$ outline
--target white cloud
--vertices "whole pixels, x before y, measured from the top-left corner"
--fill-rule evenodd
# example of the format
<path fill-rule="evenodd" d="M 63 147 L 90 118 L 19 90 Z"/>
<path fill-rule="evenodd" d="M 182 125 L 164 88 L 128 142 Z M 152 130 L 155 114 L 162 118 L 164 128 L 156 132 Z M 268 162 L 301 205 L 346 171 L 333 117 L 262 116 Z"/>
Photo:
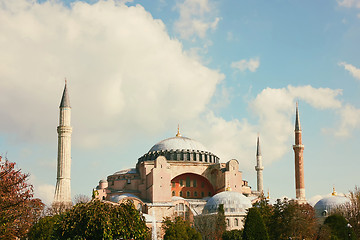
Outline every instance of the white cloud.
<path fill-rule="evenodd" d="M 349 8 L 351 7 L 360 8 L 360 0 L 337 0 L 339 6 L 347 7 Z"/>
<path fill-rule="evenodd" d="M 249 104 L 249 108 L 259 120 L 257 123 L 250 122 L 246 119 L 237 120 L 239 119 L 225 120 L 224 118 L 217 116 L 211 111 L 209 111 L 199 119 L 186 124 L 188 130 L 194 138 L 205 144 L 208 148 L 219 156 L 224 163 L 232 158 L 238 159 L 243 170 L 252 170 L 255 163 L 255 158 L 256 136 L 259 131 L 262 144 L 263 160 L 266 166 L 284 156 L 288 152 L 293 150 L 290 147 L 293 141 L 294 122 L 295 112 L 295 101 L 300 100 L 300 116 L 301 114 L 301 105 L 307 103 L 314 108 L 322 110 L 327 109 L 337 112 L 343 108 L 342 102 L 337 99 L 341 94 L 342 90 L 335 90 L 327 88 L 315 88 L 311 86 L 301 86 L 297 87 L 289 85 L 288 87 L 279 89 L 267 88 L 262 91 Z M 354 122 L 342 125 L 345 131 L 354 126 Z M 340 116 L 339 121 L 343 121 L 348 118 L 344 114 Z M 334 136 L 339 129 L 332 129 L 331 132 Z"/>
<path fill-rule="evenodd" d="M 349 136 L 352 131 L 352 130 L 360 128 L 360 110 L 349 104 L 344 105 L 339 111 L 339 114 L 341 118 L 339 128 L 333 131 L 336 136 L 345 137 Z"/>
<path fill-rule="evenodd" d="M 92 5 L 82 2 L 74 2 L 69 10 L 56 0 L 40 4 L 34 1 L 0 1 L 0 34 L 1 38 L 0 53 L 0 87 L 2 91 L 0 98 L 0 107 L 3 113 L 0 128 L 0 132 L 16 134 L 23 139 L 45 141 L 55 139 L 59 105 L 65 76 L 68 80 L 71 102 L 73 111 L 72 115 L 74 131 L 73 139 L 76 146 L 101 146 L 111 144 L 119 144 L 137 133 L 152 133 L 162 131 L 174 125 L 178 122 L 193 118 L 205 111 L 205 107 L 214 93 L 217 85 L 224 77 L 221 73 L 206 67 L 183 51 L 181 42 L 170 38 L 162 21 L 155 19 L 139 5 L 132 7 L 113 1 L 100 1 Z"/>
<path fill-rule="evenodd" d="M 44 204 L 49 205 L 53 202 L 55 190 L 55 186 L 53 185 L 40 183 L 42 182 L 34 175 L 30 175 L 30 182 L 34 187 L 34 197 L 37 198 L 41 199 Z"/>
<path fill-rule="evenodd" d="M 185 39 L 189 39 L 194 36 L 204 39 L 209 29 L 210 30 L 215 30 L 221 18 L 216 17 L 216 10 L 212 3 L 209 2 L 209 0 L 184 0 L 182 3 L 177 2 L 175 9 L 178 10 L 180 15 L 178 20 L 174 24 L 175 31 L 179 33 L 181 38 Z"/>
<path fill-rule="evenodd" d="M 248 60 L 246 60 L 244 59 L 236 62 L 232 62 L 231 65 L 231 67 L 239 70 L 243 72 L 247 70 L 252 71 L 250 72 L 255 72 L 258 68 L 260 65 L 260 60 L 257 58 L 252 58 Z"/>
<path fill-rule="evenodd" d="M 344 66 L 345 70 L 349 71 L 353 77 L 354 77 L 359 80 L 360 80 L 360 69 L 355 67 L 355 66 L 352 65 L 345 62 L 340 62 L 339 64 L 340 66 Z"/>

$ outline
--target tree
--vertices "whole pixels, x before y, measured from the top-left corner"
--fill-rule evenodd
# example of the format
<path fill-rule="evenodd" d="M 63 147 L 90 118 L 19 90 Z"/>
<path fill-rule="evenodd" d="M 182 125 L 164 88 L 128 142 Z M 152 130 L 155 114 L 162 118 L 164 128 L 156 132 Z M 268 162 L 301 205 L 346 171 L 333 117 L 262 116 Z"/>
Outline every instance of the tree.
<path fill-rule="evenodd" d="M 28 239 L 31 240 L 38 240 L 36 239 L 49 240 L 54 239 L 54 230 L 55 224 L 59 217 L 59 215 L 54 215 L 52 216 L 45 216 L 42 218 L 32 226 L 28 234 Z"/>
<path fill-rule="evenodd" d="M 165 232 L 164 239 L 165 240 L 177 239 L 188 240 L 200 240 L 202 239 L 201 234 L 191 227 L 189 222 L 188 221 L 184 221 L 183 218 L 178 216 L 179 217 L 176 217 L 174 221 L 171 221 L 170 218 L 165 218 L 163 222 L 163 228 Z"/>
<path fill-rule="evenodd" d="M 86 203 L 91 201 L 91 198 L 89 196 L 82 194 L 78 194 L 76 195 L 75 195 L 74 199 L 74 203 L 75 205 L 79 203 Z"/>
<path fill-rule="evenodd" d="M 260 200 L 255 203 L 254 204 L 253 206 L 257 208 L 258 208 L 260 214 L 267 229 L 267 232 L 269 232 L 269 229 L 271 220 L 273 213 L 273 206 L 269 204 L 269 200 L 265 197 L 263 193 L 262 193 L 260 197 Z"/>
<path fill-rule="evenodd" d="M 224 210 L 224 206 L 223 204 L 219 204 L 217 216 L 215 224 L 215 239 L 221 239 L 223 234 L 226 230 L 225 214 Z"/>
<path fill-rule="evenodd" d="M 243 239 L 246 240 L 268 240 L 269 238 L 265 225 L 258 209 L 258 208 L 254 207 L 250 208 L 246 217 L 245 222 L 243 233 Z"/>
<path fill-rule="evenodd" d="M 217 218 L 217 215 L 211 214 L 205 214 L 207 215 L 202 214 L 200 215 L 194 216 L 194 226 L 196 229 L 202 236 L 204 240 L 210 240 L 214 239 L 215 231 L 216 227 L 215 223 Z"/>
<path fill-rule="evenodd" d="M 226 231 L 224 232 L 222 236 L 222 240 L 242 240 L 243 231 L 241 230 L 234 229 L 236 230 Z"/>
<path fill-rule="evenodd" d="M 353 240 L 357 239 L 352 228 L 346 219 L 342 216 L 338 214 L 334 214 L 329 216 L 325 219 L 324 224 L 328 226 L 331 232 L 331 237 L 333 238 L 335 237 L 339 239 L 344 239 Z"/>
<path fill-rule="evenodd" d="M 21 172 L 21 169 L 15 169 L 16 164 L 7 160 L 8 159 L 3 160 L 0 155 L 0 239 L 12 239 L 24 237 L 32 225 L 40 216 L 43 210 L 44 206 L 40 199 L 33 199 L 33 186 L 27 182 L 30 175 Z"/>
<path fill-rule="evenodd" d="M 80 203 L 76 205 L 71 209 L 61 214 L 54 224 L 54 233 L 53 235 L 55 239 L 112 239 L 116 238 L 121 239 L 145 239 L 149 233 L 149 232 L 144 219 L 135 208 L 131 202 L 121 203 L 121 205 L 102 202 L 98 200 L 94 200 L 88 203 Z"/>
<path fill-rule="evenodd" d="M 358 239 L 360 239 L 360 188 L 356 186 L 354 191 L 350 191 L 348 198 L 350 199 L 350 203 L 344 206 L 339 209 L 339 213 L 344 216 L 352 227 Z"/>
<path fill-rule="evenodd" d="M 308 204 L 299 204 L 293 200 L 288 201 L 287 199 L 283 200 L 284 201 L 278 200 L 277 202 L 273 207 L 268 231 L 270 239 L 290 239 L 288 238 L 297 239 L 311 239 L 315 237 L 317 232 L 318 226 L 315 216 L 315 212 L 312 206 Z"/>

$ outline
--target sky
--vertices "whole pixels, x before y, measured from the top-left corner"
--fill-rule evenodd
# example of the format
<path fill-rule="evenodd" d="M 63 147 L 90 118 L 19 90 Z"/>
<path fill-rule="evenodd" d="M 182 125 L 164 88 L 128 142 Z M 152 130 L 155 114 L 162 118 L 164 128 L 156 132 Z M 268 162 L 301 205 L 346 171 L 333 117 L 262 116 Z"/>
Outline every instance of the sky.
<path fill-rule="evenodd" d="M 256 190 L 256 138 L 259 133 L 264 166 L 264 187 L 272 198 L 295 197 L 294 158 L 293 148 L 294 138 L 295 104 L 298 100 L 303 138 L 306 197 L 313 202 L 331 192 L 334 185 L 338 193 L 347 193 L 359 184 L 360 159 L 358 153 L 360 141 L 360 0 L 276 0 L 272 1 L 216 0 L 146 0 L 140 1 L 100 0 L 77 1 L 67 0 L 0 0 L 0 154 L 15 162 L 22 171 L 30 174 L 30 182 L 34 185 L 35 195 L 47 203 L 52 202 L 56 180 L 58 109 L 66 77 L 72 109 L 72 168 L 71 172 L 72 196 L 82 194 L 90 196 L 98 181 L 119 170 L 134 167 L 138 159 L 160 140 L 175 136 L 178 124 L 182 135 L 201 142 L 224 162 L 237 158 L 244 178 Z"/>

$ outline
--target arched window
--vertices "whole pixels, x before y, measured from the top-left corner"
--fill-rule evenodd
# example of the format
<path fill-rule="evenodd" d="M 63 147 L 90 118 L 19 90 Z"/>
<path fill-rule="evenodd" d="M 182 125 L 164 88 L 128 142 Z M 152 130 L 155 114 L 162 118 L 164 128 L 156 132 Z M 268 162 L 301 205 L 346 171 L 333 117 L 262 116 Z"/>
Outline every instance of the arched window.
<path fill-rule="evenodd" d="M 197 197 L 198 195 L 196 190 L 194 193 L 194 197 Z"/>
<path fill-rule="evenodd" d="M 172 196 L 175 196 L 176 195 L 174 190 L 173 192 L 172 190 Z"/>
<path fill-rule="evenodd" d="M 190 197 L 190 193 L 191 192 L 187 191 L 187 197 Z"/>
<path fill-rule="evenodd" d="M 182 191 L 180 191 L 179 194 L 180 197 L 184 196 L 183 195 Z"/>
<path fill-rule="evenodd" d="M 230 227 L 230 221 L 227 217 L 226 222 L 227 226 Z"/>
<path fill-rule="evenodd" d="M 203 199 L 204 196 L 204 192 L 201 192 L 201 196 Z"/>
<path fill-rule="evenodd" d="M 235 226 L 238 226 L 239 225 L 238 218 L 235 218 L 234 223 Z"/>

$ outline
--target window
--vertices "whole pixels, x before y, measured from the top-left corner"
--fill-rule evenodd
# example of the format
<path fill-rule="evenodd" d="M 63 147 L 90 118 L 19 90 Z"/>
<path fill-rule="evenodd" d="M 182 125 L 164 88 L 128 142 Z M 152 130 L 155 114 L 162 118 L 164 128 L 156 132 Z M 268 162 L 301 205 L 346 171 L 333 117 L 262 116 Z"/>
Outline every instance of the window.
<path fill-rule="evenodd" d="M 230 224 L 230 221 L 227 217 L 226 222 L 226 223 L 229 228 Z"/>
<path fill-rule="evenodd" d="M 184 210 L 184 205 L 185 204 L 181 203 L 179 205 L 179 210 L 182 211 Z"/>
<path fill-rule="evenodd" d="M 131 184 L 131 179 L 127 179 L 127 184 Z"/>
<path fill-rule="evenodd" d="M 183 195 L 182 191 L 180 191 L 179 194 L 180 197 L 184 196 Z"/>
<path fill-rule="evenodd" d="M 190 177 L 186 177 L 186 187 L 190 187 Z"/>
<path fill-rule="evenodd" d="M 172 196 L 175 196 L 175 191 L 172 191 Z"/>
<path fill-rule="evenodd" d="M 208 192 L 208 196 L 211 196 L 211 192 Z"/>
<path fill-rule="evenodd" d="M 205 187 L 205 183 L 203 182 L 201 182 L 201 187 L 204 188 Z"/>
<path fill-rule="evenodd" d="M 194 193 L 194 197 L 197 197 L 198 195 L 196 190 Z"/>
<path fill-rule="evenodd" d="M 175 182 L 172 182 L 172 187 L 175 188 L 175 184 L 176 186 Z"/>
<path fill-rule="evenodd" d="M 182 178 L 181 180 L 180 178 L 180 186 L 183 187 L 184 185 Z"/>
<path fill-rule="evenodd" d="M 190 193 L 191 192 L 187 191 L 187 197 L 190 197 Z"/>
<path fill-rule="evenodd" d="M 203 199 L 204 196 L 204 192 L 201 192 L 201 196 Z"/>
<path fill-rule="evenodd" d="M 193 187 L 197 187 L 197 182 L 195 178 L 193 181 Z"/>
<path fill-rule="evenodd" d="M 238 220 L 239 219 L 235 218 L 234 223 L 235 226 L 238 226 L 239 224 Z"/>
<path fill-rule="evenodd" d="M 111 185 L 114 185 L 114 181 L 113 182 L 112 180 Z"/>

